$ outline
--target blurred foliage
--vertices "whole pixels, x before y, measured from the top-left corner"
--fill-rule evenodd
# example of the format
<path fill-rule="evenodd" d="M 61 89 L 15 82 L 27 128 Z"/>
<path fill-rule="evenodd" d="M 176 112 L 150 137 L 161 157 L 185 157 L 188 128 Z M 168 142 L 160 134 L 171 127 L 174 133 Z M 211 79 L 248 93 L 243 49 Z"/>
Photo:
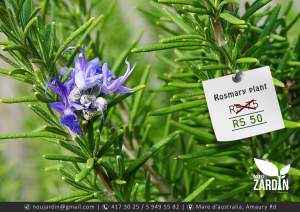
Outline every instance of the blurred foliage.
<path fill-rule="evenodd" d="M 2 146 L 0 149 L 0 160 L 1 164 L 0 167 L 0 201 L 5 201 L 20 200 L 21 198 L 21 193 L 22 189 L 19 172 L 17 172 L 16 165 L 14 164 L 9 163 L 5 157 L 6 156 L 2 154 L 4 148 Z"/>

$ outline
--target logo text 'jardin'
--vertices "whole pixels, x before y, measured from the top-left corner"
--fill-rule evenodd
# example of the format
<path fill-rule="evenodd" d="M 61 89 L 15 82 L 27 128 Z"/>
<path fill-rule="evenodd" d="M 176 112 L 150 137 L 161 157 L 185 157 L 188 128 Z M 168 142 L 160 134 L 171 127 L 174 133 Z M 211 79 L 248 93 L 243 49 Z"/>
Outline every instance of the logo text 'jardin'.
<path fill-rule="evenodd" d="M 281 191 L 285 191 L 289 190 L 289 184 L 288 179 L 285 179 L 286 175 L 288 172 L 290 168 L 290 164 L 284 167 L 279 171 L 279 169 L 272 163 L 262 160 L 254 158 L 255 163 L 257 167 L 264 175 L 255 175 L 253 176 L 255 184 L 253 189 L 256 190 L 262 190 Z"/>

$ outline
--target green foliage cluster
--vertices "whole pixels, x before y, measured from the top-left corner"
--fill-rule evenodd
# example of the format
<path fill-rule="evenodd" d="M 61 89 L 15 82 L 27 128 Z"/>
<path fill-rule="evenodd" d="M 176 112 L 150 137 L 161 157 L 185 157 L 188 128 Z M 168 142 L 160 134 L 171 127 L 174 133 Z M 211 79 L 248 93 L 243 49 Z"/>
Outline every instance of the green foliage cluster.
<path fill-rule="evenodd" d="M 175 192 L 189 194 L 195 187 L 195 182 L 203 182 L 210 177 L 215 177 L 215 181 L 201 198 L 212 201 L 229 200 L 246 200 L 250 201 L 267 200 L 282 200 L 294 201 L 299 200 L 299 170 L 294 170 L 289 173 L 293 176 L 290 194 L 268 193 L 261 191 L 257 193 L 252 191 L 253 185 L 249 177 L 258 172 L 253 163 L 254 157 L 276 162 L 287 163 L 292 162 L 293 167 L 299 167 L 300 163 L 299 144 L 299 123 L 290 120 L 299 120 L 299 95 L 298 86 L 299 76 L 300 36 L 295 44 L 291 43 L 288 39 L 288 33 L 299 18 L 299 14 L 291 20 L 285 19 L 292 7 L 293 1 L 290 1 L 285 10 L 281 10 L 281 5 L 270 7 L 271 0 L 257 0 L 252 4 L 246 3 L 244 14 L 239 14 L 241 4 L 234 0 L 223 1 L 215 0 L 196 1 L 192 0 L 155 0 L 150 3 L 151 6 L 138 8 L 147 18 L 151 22 L 161 28 L 161 38 L 159 43 L 133 49 L 134 53 L 175 49 L 167 54 L 157 53 L 158 57 L 169 66 L 169 70 L 157 75 L 163 83 L 162 87 L 155 91 L 165 93 L 169 98 L 169 105 L 150 112 L 151 116 L 166 116 L 171 130 L 180 130 L 182 146 L 178 151 L 177 162 L 168 156 L 163 159 L 178 171 L 178 177 L 173 183 Z M 286 129 L 259 136 L 223 144 L 216 144 L 208 112 L 201 82 L 205 80 L 229 74 L 234 74 L 238 70 L 246 71 L 246 70 L 263 66 L 270 66 L 272 73 L 285 123 Z"/>
<path fill-rule="evenodd" d="M 119 48 L 118 44 L 108 45 L 106 33 L 110 30 L 115 33 L 119 29 L 111 29 L 107 23 L 113 18 L 116 1 L 82 0 L 66 1 L 0 0 L 0 30 L 6 36 L 0 43 L 5 54 L 0 54 L 0 59 L 12 66 L 10 70 L 0 68 L 0 76 L 8 77 L 30 85 L 32 95 L 0 100 L 1 103 L 30 103 L 29 108 L 46 124 L 30 132 L 0 135 L 0 139 L 33 138 L 45 141 L 64 150 L 58 154 L 43 154 L 44 159 L 56 161 L 55 165 L 45 169 L 61 175 L 63 181 L 71 186 L 72 191 L 67 194 L 54 196 L 53 201 L 197 201 L 223 201 L 228 200 L 251 201 L 298 201 L 300 189 L 299 184 L 300 168 L 299 123 L 292 121 L 299 119 L 300 108 L 297 82 L 299 78 L 300 37 L 295 45 L 289 42 L 287 34 L 300 16 L 291 21 L 284 19 L 291 9 L 292 3 L 283 12 L 279 5 L 262 10 L 271 0 L 258 0 L 251 5 L 246 4 L 245 14 L 239 15 L 239 4 L 233 0 L 159 0 L 147 1 L 138 8 L 155 28 L 159 28 L 161 38 L 160 43 L 136 48 L 142 34 L 136 34 L 134 41 L 122 43 L 122 53 L 114 54 L 111 48 Z M 64 66 L 73 67 L 73 57 L 82 46 L 86 46 L 87 58 L 99 57 L 102 62 L 110 60 L 114 74 L 120 75 L 126 57 L 132 58 L 132 53 L 174 49 L 175 51 L 157 55 L 160 60 L 158 67 L 164 67 L 163 73 L 158 69 L 158 77 L 163 84 L 162 88 L 144 89 L 149 85 L 151 66 L 142 64 L 135 69 L 134 93 L 114 95 L 109 100 L 104 122 L 102 115 L 98 114 L 88 121 L 82 121 L 81 125 L 85 136 L 75 136 L 60 124 L 57 116 L 47 104 L 58 99 L 55 95 L 45 93 L 46 84 L 50 77 L 59 77 L 58 69 Z M 245 70 L 269 64 L 272 71 L 287 129 L 235 142 L 217 143 L 211 125 L 202 88 L 201 81 L 235 72 L 237 69 Z M 251 176 L 258 172 L 253 163 L 254 156 L 276 162 L 281 166 L 292 160 L 292 167 L 289 174 L 292 178 L 289 193 L 254 191 Z M 164 107 L 157 109 L 152 108 L 162 104 L 156 102 L 162 94 L 170 98 L 170 103 L 163 101 Z M 64 54 L 64 50 L 71 45 L 76 47 L 73 51 Z M 129 33 L 125 26 L 122 34 Z M 99 14 L 104 4 L 106 9 Z M 61 80 L 67 80 L 65 75 Z"/>
<path fill-rule="evenodd" d="M 179 133 L 176 132 L 166 136 L 161 141 L 153 143 L 147 143 L 151 130 L 151 123 L 147 121 L 147 116 L 153 98 L 143 90 L 149 77 L 151 66 L 142 66 L 136 70 L 144 70 L 136 83 L 135 92 L 139 92 L 132 99 L 130 94 L 112 96 L 108 103 L 108 108 L 105 115 L 106 121 L 105 123 L 99 114 L 89 121 L 83 121 L 81 125 L 85 135 L 81 137 L 72 135 L 69 131 L 60 124 L 57 116 L 48 105 L 49 102 L 57 101 L 57 97 L 50 93 L 45 91 L 46 84 L 50 77 L 59 77 L 58 70 L 64 65 L 73 66 L 73 57 L 82 46 L 86 46 L 87 58 L 100 57 L 102 62 L 106 61 L 105 55 L 113 61 L 112 70 L 115 74 L 119 75 L 126 57 L 130 54 L 130 50 L 137 44 L 142 34 L 137 34 L 135 39 L 127 44 L 119 55 L 111 57 L 105 50 L 111 47 L 105 47 L 102 34 L 105 29 L 105 25 L 115 6 L 115 1 L 106 2 L 106 10 L 95 18 L 93 16 L 103 4 L 103 2 L 95 1 L 88 5 L 85 1 L 77 1 L 73 4 L 62 1 L 47 1 L 37 2 L 29 0 L 23 1 L 1 1 L 1 30 L 5 35 L 5 39 L 1 43 L 2 49 L 9 54 L 1 54 L 1 59 L 10 65 L 12 70 L 1 69 L 1 76 L 12 78 L 27 84 L 31 87 L 33 95 L 4 99 L 0 99 L 1 103 L 9 104 L 20 103 L 29 103 L 29 107 L 36 115 L 42 119 L 45 125 L 30 132 L 10 134 L 1 134 L 0 139 L 34 138 L 47 141 L 65 150 L 62 154 L 43 154 L 45 159 L 58 161 L 57 165 L 46 168 L 46 171 L 57 171 L 65 182 L 73 186 L 73 191 L 69 194 L 53 199 L 59 201 L 115 200 L 121 201 L 137 199 L 137 190 L 139 185 L 134 177 L 136 173 L 153 154 L 166 145 Z M 75 46 L 74 50 L 64 55 L 64 50 L 71 45 Z M 66 16 L 62 11 L 70 11 L 68 19 L 64 20 Z M 142 141 L 146 145 L 141 145 L 137 140 Z M 145 178 L 145 173 L 141 172 L 141 177 Z M 151 174 L 155 176 L 156 172 L 152 170 Z M 65 75 L 61 80 L 66 80 Z M 148 181 L 148 186 L 152 185 Z"/>

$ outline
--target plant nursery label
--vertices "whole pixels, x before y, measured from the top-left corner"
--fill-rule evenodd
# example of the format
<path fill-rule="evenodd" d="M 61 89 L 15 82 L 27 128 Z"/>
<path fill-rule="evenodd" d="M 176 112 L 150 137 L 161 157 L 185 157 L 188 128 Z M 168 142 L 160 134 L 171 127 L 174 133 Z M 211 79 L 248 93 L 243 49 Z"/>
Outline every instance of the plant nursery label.
<path fill-rule="evenodd" d="M 270 132 L 284 128 L 284 124 L 281 113 L 272 78 L 271 72 L 269 67 L 263 67 L 243 72 L 241 82 L 233 82 L 233 75 L 229 75 L 214 79 L 203 81 L 203 86 L 206 99 L 210 116 L 215 134 L 218 141 L 232 141 Z"/>

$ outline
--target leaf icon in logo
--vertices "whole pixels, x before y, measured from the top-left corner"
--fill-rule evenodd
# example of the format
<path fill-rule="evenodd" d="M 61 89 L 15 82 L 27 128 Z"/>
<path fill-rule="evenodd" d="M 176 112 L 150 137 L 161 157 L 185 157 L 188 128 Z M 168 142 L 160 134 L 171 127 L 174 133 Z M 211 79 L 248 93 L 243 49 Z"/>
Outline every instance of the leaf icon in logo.
<path fill-rule="evenodd" d="M 284 167 L 280 170 L 280 175 L 283 175 L 287 174 L 290 168 L 290 164 Z"/>
<path fill-rule="evenodd" d="M 254 158 L 255 163 L 258 168 L 264 175 L 271 176 L 278 176 L 279 172 L 277 167 L 273 164 L 269 162 L 259 159 Z"/>

